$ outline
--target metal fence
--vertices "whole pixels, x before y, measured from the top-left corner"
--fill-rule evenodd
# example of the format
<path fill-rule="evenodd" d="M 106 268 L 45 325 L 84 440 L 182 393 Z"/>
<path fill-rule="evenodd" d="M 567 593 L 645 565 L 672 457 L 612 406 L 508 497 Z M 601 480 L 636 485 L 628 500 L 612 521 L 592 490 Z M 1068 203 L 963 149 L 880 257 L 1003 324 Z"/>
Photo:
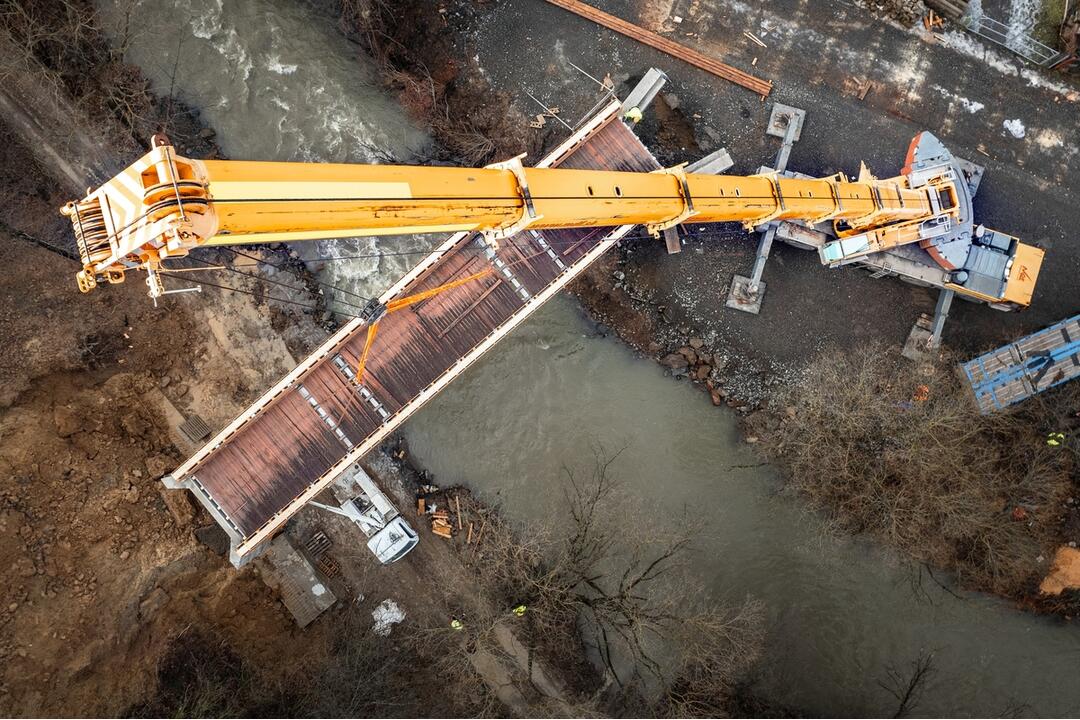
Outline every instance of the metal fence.
<path fill-rule="evenodd" d="M 979 12 L 978 15 L 968 14 L 960 21 L 968 30 L 980 36 L 1004 47 L 1032 63 L 1041 67 L 1053 67 L 1068 58 L 1067 54 L 1048 46 L 1025 33 L 1017 31 L 1005 24 Z"/>

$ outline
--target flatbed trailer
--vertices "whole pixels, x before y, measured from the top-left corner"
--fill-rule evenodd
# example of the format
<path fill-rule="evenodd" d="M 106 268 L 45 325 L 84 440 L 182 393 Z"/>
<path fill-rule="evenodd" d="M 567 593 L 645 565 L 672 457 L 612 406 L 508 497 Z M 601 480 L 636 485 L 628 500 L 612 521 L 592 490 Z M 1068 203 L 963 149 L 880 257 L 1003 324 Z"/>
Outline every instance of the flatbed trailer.
<path fill-rule="evenodd" d="M 999 411 L 1058 385 L 1080 377 L 1080 315 L 1076 315 L 1035 333 L 966 362 L 962 366 L 963 375 L 971 390 L 982 414 Z"/>

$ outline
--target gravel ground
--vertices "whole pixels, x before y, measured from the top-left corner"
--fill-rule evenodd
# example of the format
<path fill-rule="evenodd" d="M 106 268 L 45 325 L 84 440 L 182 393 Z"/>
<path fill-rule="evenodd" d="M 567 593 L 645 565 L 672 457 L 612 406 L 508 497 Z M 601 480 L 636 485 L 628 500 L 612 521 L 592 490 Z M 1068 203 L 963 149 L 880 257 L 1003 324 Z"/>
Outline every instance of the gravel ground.
<path fill-rule="evenodd" d="M 1040 75 L 955 29 L 946 28 L 940 40 L 909 30 L 843 2 L 826 4 L 800 0 L 776 0 L 758 5 L 735 0 L 600 0 L 594 5 L 773 81 L 776 89 L 766 102 L 753 94 L 546 3 L 530 0 L 507 0 L 483 15 L 469 35 L 480 64 L 497 89 L 511 93 L 526 111 L 534 104 L 527 92 L 547 104 L 559 104 L 564 118 L 576 119 L 595 103 L 598 87 L 572 65 L 599 79 L 608 74 L 625 89 L 652 65 L 668 73 L 667 98 L 681 121 L 693 126 L 689 133 L 669 132 L 672 118 L 665 107 L 663 127 L 656 122 L 657 108 L 650 108 L 639 132 L 663 162 L 670 164 L 694 159 L 720 146 L 728 147 L 737 165 L 730 171 L 746 173 L 771 162 L 780 143 L 763 132 L 774 100 L 807 109 L 807 122 L 788 167 L 808 174 L 856 173 L 861 159 L 885 178 L 899 170 L 910 139 L 925 128 L 940 136 L 957 154 L 985 165 L 987 172 L 975 204 L 978 220 L 1047 249 L 1046 260 L 1032 307 L 1023 313 L 1001 313 L 973 303 L 955 303 L 944 342 L 965 353 L 978 351 L 1046 325 L 1080 310 L 1076 279 L 1080 264 L 1080 246 L 1070 240 L 1080 182 L 1070 171 L 1080 155 L 1075 119 L 1080 93 L 1065 77 Z M 666 256 L 661 243 L 641 239 L 628 248 L 617 268 L 626 278 L 616 284 L 666 310 L 665 349 L 698 334 L 733 359 L 731 369 L 749 396 L 758 395 L 767 383 L 789 382 L 808 357 L 828 346 L 851 347 L 874 339 L 899 347 L 919 313 L 933 311 L 936 293 L 891 279 L 872 280 L 865 271 L 824 269 L 813 254 L 778 244 L 763 277 L 768 286 L 761 315 L 754 317 L 723 307 L 732 274 L 749 272 L 757 243 L 734 225 L 704 227 L 679 256 Z M 1021 120 L 1026 136 L 1017 139 L 1004 128 L 1007 120 Z M 875 84 L 862 101 L 857 95 L 864 79 Z M 742 34 L 752 31 L 769 47 L 762 49 Z M 615 272 L 611 262 L 597 272 Z"/>

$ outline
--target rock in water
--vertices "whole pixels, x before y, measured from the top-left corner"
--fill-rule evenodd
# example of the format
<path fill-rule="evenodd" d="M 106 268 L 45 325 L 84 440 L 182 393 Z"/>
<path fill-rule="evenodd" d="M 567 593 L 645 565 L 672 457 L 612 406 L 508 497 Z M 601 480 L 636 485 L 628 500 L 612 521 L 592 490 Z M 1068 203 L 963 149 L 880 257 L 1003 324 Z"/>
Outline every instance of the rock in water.
<path fill-rule="evenodd" d="M 689 361 L 684 355 L 677 353 L 670 353 L 662 358 L 660 363 L 664 366 L 674 370 L 685 370 L 689 365 Z"/>

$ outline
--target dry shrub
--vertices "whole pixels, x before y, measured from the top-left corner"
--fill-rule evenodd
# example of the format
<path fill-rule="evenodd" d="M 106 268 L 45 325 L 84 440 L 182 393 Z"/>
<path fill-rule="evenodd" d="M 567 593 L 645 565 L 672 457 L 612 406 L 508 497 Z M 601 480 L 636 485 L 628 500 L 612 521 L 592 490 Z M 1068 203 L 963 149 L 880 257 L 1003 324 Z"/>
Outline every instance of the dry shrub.
<path fill-rule="evenodd" d="M 666 687 L 659 708 L 666 717 L 714 717 L 728 715 L 731 710 L 731 699 L 738 683 L 743 681 L 760 656 L 764 641 L 764 603 L 749 599 L 741 605 L 734 607 L 701 607 L 687 615 L 679 627 L 676 644 L 679 649 L 676 666 Z"/>
<path fill-rule="evenodd" d="M 1023 592 L 1046 568 L 1037 558 L 1049 558 L 1057 542 L 1063 503 L 1073 490 L 1076 455 L 1072 449 L 1047 447 L 1047 432 L 1060 429 L 1073 402 L 1060 391 L 1028 401 L 1010 412 L 981 416 L 958 379 L 953 362 L 920 367 L 877 345 L 853 351 L 824 354 L 814 362 L 790 400 L 796 411 L 786 423 L 777 449 L 795 487 L 850 531 L 871 533 L 919 560 L 953 571 L 964 584 L 1004 594 Z M 917 399 L 922 385 L 929 389 L 928 400 Z"/>
<path fill-rule="evenodd" d="M 0 82 L 16 69 L 33 71 L 39 78 L 44 90 L 74 102 L 79 116 L 103 133 L 109 144 L 126 152 L 137 151 L 155 132 L 165 132 L 183 148 L 205 152 L 205 142 L 192 141 L 201 127 L 191 109 L 171 98 L 158 98 L 152 91 L 149 82 L 138 67 L 124 60 L 132 35 L 143 30 L 125 22 L 114 44 L 107 38 L 92 0 L 0 0 L 0 40 L 5 52 L 0 52 Z M 116 0 L 129 16 L 135 0 Z"/>

